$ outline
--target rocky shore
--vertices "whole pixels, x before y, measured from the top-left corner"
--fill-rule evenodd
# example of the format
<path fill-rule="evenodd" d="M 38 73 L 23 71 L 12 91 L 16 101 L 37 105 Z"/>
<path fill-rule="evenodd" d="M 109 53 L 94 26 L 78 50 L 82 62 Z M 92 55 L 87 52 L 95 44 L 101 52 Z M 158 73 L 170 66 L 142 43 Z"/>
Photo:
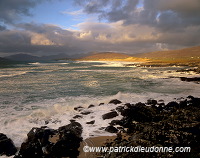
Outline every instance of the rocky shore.
<path fill-rule="evenodd" d="M 110 133 L 116 133 L 116 138 L 101 144 L 103 146 L 111 147 L 122 146 L 137 146 L 150 147 L 154 146 L 165 147 L 191 147 L 191 152 L 185 153 L 177 153 L 173 152 L 169 153 L 125 153 L 127 152 L 119 153 L 97 153 L 92 157 L 107 157 L 111 158 L 118 157 L 124 158 L 125 157 L 181 157 L 193 157 L 195 158 L 200 157 L 200 98 L 189 96 L 186 98 L 178 98 L 174 101 L 166 103 L 162 100 L 149 99 L 144 103 L 139 102 L 134 104 L 128 103 L 123 103 L 119 100 L 115 99 L 110 101 L 108 105 L 102 103 L 97 106 L 113 106 L 113 109 L 102 115 L 102 121 L 107 120 L 111 120 L 107 127 L 99 127 L 100 130 L 104 130 Z M 86 109 L 80 106 L 73 109 L 80 114 L 73 117 L 70 124 L 61 127 L 57 129 L 51 129 L 46 126 L 39 128 L 32 128 L 27 135 L 27 140 L 23 143 L 19 149 L 17 149 L 11 139 L 10 139 L 4 134 L 0 134 L 0 155 L 12 156 L 15 158 L 59 158 L 66 157 L 75 158 L 79 156 L 81 151 L 80 147 L 83 140 L 82 136 L 83 126 L 78 122 L 79 118 L 85 115 L 91 115 L 89 110 L 95 107 L 95 105 L 90 105 Z M 96 120 L 91 120 L 85 124 L 94 125 Z M 113 119 L 120 115 L 122 119 Z M 126 138 L 123 137 L 125 134 Z"/>

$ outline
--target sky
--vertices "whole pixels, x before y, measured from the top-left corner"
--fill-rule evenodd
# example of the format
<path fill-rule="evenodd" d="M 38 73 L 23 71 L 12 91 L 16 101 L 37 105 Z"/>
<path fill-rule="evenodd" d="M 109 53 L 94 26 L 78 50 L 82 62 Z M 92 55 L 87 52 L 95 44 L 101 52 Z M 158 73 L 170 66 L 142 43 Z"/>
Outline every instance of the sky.
<path fill-rule="evenodd" d="M 200 45 L 200 0 L 112 0 L 0 0 L 0 56 L 7 56 L 15 54 L 24 53 L 37 56 L 50 55 L 63 53 L 70 55 L 92 52 L 101 52 L 108 51 L 126 53 L 130 54 L 143 53 L 162 50 L 178 49 Z"/>

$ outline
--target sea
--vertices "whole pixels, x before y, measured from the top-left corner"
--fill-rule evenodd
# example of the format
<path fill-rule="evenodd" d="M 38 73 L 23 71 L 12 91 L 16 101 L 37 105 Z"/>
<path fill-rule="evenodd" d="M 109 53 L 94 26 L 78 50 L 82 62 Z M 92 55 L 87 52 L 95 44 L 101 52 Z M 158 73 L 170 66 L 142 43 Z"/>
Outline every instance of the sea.
<path fill-rule="evenodd" d="M 100 128 L 108 126 L 111 119 L 102 121 L 102 115 L 120 105 L 109 104 L 109 100 L 116 99 L 122 101 L 122 104 L 129 103 L 145 102 L 149 99 L 163 100 L 166 103 L 170 101 L 181 99 L 181 96 L 185 98 L 190 95 L 198 98 L 200 94 L 200 84 L 192 82 L 187 82 L 181 81 L 179 77 L 199 77 L 199 75 L 192 71 L 182 72 L 176 70 L 186 69 L 190 67 L 179 67 L 175 66 L 169 67 L 141 67 L 133 65 L 140 63 L 115 62 L 102 61 L 94 62 L 69 61 L 33 62 L 21 64 L 17 64 L 10 67 L 0 68 L 0 133 L 3 133 L 13 140 L 14 144 L 18 147 L 26 140 L 28 132 L 34 127 L 46 126 L 55 129 L 68 124 L 73 117 L 81 113 L 73 109 L 75 107 L 82 106 L 86 112 L 88 109 L 91 113 L 75 120 L 83 125 L 83 138 L 105 135 L 113 135 Z M 96 121 L 93 125 L 85 123 L 94 120 Z M 89 109 L 87 107 L 92 104 L 96 106 Z M 118 116 L 116 119 L 120 119 L 122 116 Z M 104 105 L 99 106 L 100 103 L 104 103 Z"/>

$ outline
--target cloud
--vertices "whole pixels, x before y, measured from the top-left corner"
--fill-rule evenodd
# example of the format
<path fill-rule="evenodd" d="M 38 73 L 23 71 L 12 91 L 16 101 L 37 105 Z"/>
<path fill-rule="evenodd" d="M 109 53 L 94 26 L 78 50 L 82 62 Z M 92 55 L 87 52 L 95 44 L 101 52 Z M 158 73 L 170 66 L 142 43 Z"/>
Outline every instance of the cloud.
<path fill-rule="evenodd" d="M 35 6 L 43 1 L 52 1 L 50 0 L 1 0 L 0 3 L 0 21 L 1 21 L 6 24 L 12 24 L 19 21 L 22 17 L 23 16 L 32 16 L 30 9 L 35 7 Z"/>
<path fill-rule="evenodd" d="M 154 27 L 145 25 L 135 24 L 124 25 L 123 21 L 119 21 L 111 23 L 93 22 L 86 22 L 78 24 L 77 26 L 80 30 L 69 30 L 61 28 L 59 26 L 47 24 L 25 23 L 20 24 L 16 25 L 18 28 L 18 30 L 5 30 L 0 32 L 0 52 L 9 53 L 31 53 L 37 55 L 42 55 L 62 53 L 71 54 L 85 53 L 93 51 L 106 51 L 125 52 L 131 54 L 154 51 L 158 50 L 179 48 L 185 46 L 191 46 L 196 45 L 200 43 L 200 39 L 197 33 L 200 31 L 200 26 L 193 26 L 185 28 L 178 32 L 163 32 L 159 31 Z"/>
<path fill-rule="evenodd" d="M 62 14 L 68 14 L 73 16 L 77 16 L 82 15 L 84 14 L 82 9 L 74 11 L 63 11 Z"/>
<path fill-rule="evenodd" d="M 64 29 L 56 25 L 49 24 L 27 23 L 22 23 L 14 24 L 15 19 L 20 17 L 20 15 L 30 15 L 29 9 L 36 5 L 36 1 L 26 0 L 26 3 L 21 6 L 14 6 L 14 1 L 9 0 L 5 3 L 13 4 L 6 10 L 15 13 L 17 15 L 7 16 L 0 15 L 1 20 L 3 16 L 5 22 L 6 21 L 12 23 L 15 29 L 11 30 L 6 29 L 3 25 L 0 28 L 0 53 L 20 53 L 20 52 L 36 54 L 37 55 L 43 55 L 61 53 L 71 54 L 84 53 L 95 51 L 106 51 L 125 52 L 131 54 L 147 52 L 159 50 L 172 49 L 176 49 L 200 44 L 200 38 L 197 33 L 200 32 L 200 20 L 198 15 L 200 15 L 200 0 L 192 0 L 189 2 L 185 0 L 143 0 L 143 4 L 138 0 L 74 0 L 75 4 L 82 6 L 82 9 L 74 12 L 66 12 L 69 14 L 76 16 L 82 14 L 91 14 L 98 15 L 99 19 L 102 19 L 101 22 L 93 21 L 87 21 L 77 24 L 76 26 L 79 30 L 74 30 Z M 4 13 L 6 12 L 0 9 L 0 13 Z M 20 11 L 24 5 L 25 10 Z M 20 5 L 24 0 L 19 0 Z"/>
<path fill-rule="evenodd" d="M 0 1 L 0 20 L 1 20 L 5 23 L 13 23 L 13 22 L 18 20 L 20 16 L 20 15 L 24 15 L 29 16 L 31 15 L 29 11 L 29 9 L 35 6 L 36 5 L 36 1 L 28 0 L 20 0 L 16 1 L 10 0 L 3 1 L 4 0 Z"/>
<path fill-rule="evenodd" d="M 200 20 L 199 16 L 200 12 L 200 0 L 192 0 L 189 2 L 186 0 L 144 0 L 143 5 L 139 7 L 139 0 L 123 0 L 125 1 L 117 0 L 108 0 L 102 5 L 103 1 L 93 0 L 84 0 L 83 2 L 79 2 L 82 0 L 76 0 L 76 4 L 81 5 L 84 7 L 83 11 L 90 14 L 98 14 L 100 19 L 101 18 L 107 19 L 110 22 L 123 21 L 125 25 L 134 24 L 138 24 L 151 26 L 156 27 L 161 30 L 174 30 L 175 27 L 183 28 L 186 27 L 200 24 Z"/>
<path fill-rule="evenodd" d="M 6 27 L 1 25 L 0 26 L 0 31 L 6 30 Z"/>

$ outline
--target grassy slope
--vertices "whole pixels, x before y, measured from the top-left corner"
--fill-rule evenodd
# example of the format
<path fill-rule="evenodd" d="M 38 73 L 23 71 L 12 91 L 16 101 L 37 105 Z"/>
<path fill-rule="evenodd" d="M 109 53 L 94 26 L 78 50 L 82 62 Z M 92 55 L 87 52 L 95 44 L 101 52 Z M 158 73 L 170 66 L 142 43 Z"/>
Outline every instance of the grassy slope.
<path fill-rule="evenodd" d="M 130 56 L 126 54 L 117 53 L 109 52 L 104 52 L 102 53 L 96 53 L 92 55 L 79 59 L 76 60 L 81 61 L 123 61 L 132 62 L 130 61 L 135 62 L 144 62 L 148 60 L 146 59 L 135 57 Z"/>
<path fill-rule="evenodd" d="M 160 51 L 147 53 L 139 54 L 134 55 L 135 57 L 146 58 L 151 60 L 151 62 L 164 63 L 196 63 L 200 62 L 200 46 L 195 47 L 187 48 L 178 50 Z"/>

